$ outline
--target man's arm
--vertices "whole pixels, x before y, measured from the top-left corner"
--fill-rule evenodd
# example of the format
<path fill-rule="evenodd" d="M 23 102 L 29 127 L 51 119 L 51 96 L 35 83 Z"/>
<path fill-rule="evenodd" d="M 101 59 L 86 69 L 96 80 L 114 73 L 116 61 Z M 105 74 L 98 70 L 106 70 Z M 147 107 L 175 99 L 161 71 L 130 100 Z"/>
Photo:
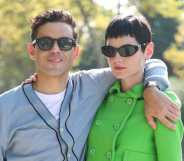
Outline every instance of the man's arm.
<path fill-rule="evenodd" d="M 168 75 L 167 68 L 164 62 L 160 60 L 156 59 L 151 59 L 149 60 L 148 60 L 145 66 L 145 78 L 144 82 L 145 86 L 148 82 L 155 82 L 157 86 L 157 87 L 154 86 L 145 88 L 144 92 L 145 106 L 145 114 L 149 124 L 150 124 L 152 128 L 156 129 L 156 125 L 154 119 L 154 118 L 158 118 L 159 121 L 163 124 L 169 128 L 174 129 L 176 125 L 172 122 L 175 121 L 179 117 L 180 113 L 180 111 L 175 104 L 170 101 L 167 97 L 162 94 L 161 90 L 163 91 L 169 87 Z"/>
<path fill-rule="evenodd" d="M 145 65 L 144 80 L 144 85 L 146 85 L 150 82 L 155 82 L 159 89 L 163 91 L 169 87 L 168 73 L 166 64 L 161 60 L 157 59 L 150 59 L 148 60 L 147 60 Z"/>
<path fill-rule="evenodd" d="M 5 156 L 5 149 L 7 141 L 7 131 L 6 133 L 7 129 L 7 125 L 6 127 L 8 121 L 7 116 L 5 119 L 5 115 L 1 114 L 3 113 L 2 111 L 2 107 L 0 103 L 0 114 L 1 112 L 0 119 L 0 161 L 6 161 Z"/>
<path fill-rule="evenodd" d="M 153 87 L 149 87 L 144 90 L 145 110 L 146 117 L 148 121 L 152 128 L 156 128 L 156 125 L 154 121 L 154 117 L 157 118 L 166 126 L 173 129 L 175 128 L 175 124 L 170 121 L 171 120 L 176 120 L 180 114 L 180 112 L 176 107 L 176 105 L 175 105 L 164 96 L 162 94 L 157 88 Z M 87 71 L 77 72 L 74 77 L 77 77 L 81 75 L 81 79 L 83 79 L 88 82 L 86 84 L 90 84 L 89 89 L 87 88 L 88 91 L 95 92 L 96 97 L 105 96 L 106 93 L 108 89 L 115 80 L 110 69 L 111 68 L 104 68 L 102 69 L 95 69 Z M 156 83 L 159 88 L 159 89 L 164 90 L 169 86 L 167 68 L 165 64 L 165 63 L 160 60 L 156 59 L 151 59 L 147 61 L 145 68 L 145 77 L 144 84 L 147 84 L 147 82 L 152 81 L 156 82 Z M 27 80 L 25 82 L 29 83 L 33 81 L 36 81 L 36 74 L 32 76 Z"/>
<path fill-rule="evenodd" d="M 168 77 L 167 68 L 164 62 L 160 60 L 156 59 L 151 59 L 147 61 L 145 67 L 144 84 L 147 84 L 149 81 L 156 82 L 159 88 L 163 90 L 165 90 L 169 85 Z M 115 77 L 113 76 L 110 68 L 103 68 L 99 69 L 95 69 L 80 71 L 71 74 L 75 77 L 78 77 L 80 74 L 83 78 L 84 77 L 93 83 L 94 83 L 95 87 L 96 87 L 100 90 L 99 91 L 104 90 L 106 91 L 115 80 Z M 24 83 L 28 83 L 35 82 L 37 79 L 37 75 L 35 72 L 34 74 L 24 81 L 22 82 Z"/>
<path fill-rule="evenodd" d="M 145 69 L 144 80 L 144 84 L 146 84 L 151 81 L 151 82 L 155 82 L 159 88 L 159 89 L 163 90 L 167 89 L 169 85 L 167 68 L 164 62 L 158 59 L 151 59 L 146 62 Z M 78 75 L 77 73 L 81 74 L 83 78 L 84 77 L 85 77 L 95 85 L 99 91 L 107 91 L 111 84 L 115 81 L 115 77 L 113 76 L 111 71 L 110 68 L 103 68 L 99 69 L 94 69 L 86 71 L 81 71 L 74 74 Z"/>

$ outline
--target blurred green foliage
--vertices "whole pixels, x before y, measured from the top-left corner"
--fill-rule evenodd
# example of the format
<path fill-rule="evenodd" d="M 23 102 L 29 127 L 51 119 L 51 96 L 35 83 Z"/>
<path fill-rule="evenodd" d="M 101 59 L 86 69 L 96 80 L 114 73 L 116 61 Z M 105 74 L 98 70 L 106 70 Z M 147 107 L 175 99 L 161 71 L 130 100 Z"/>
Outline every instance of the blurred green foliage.
<path fill-rule="evenodd" d="M 170 45 L 166 51 L 165 51 L 164 55 L 167 61 L 169 61 L 175 74 L 180 78 L 184 80 L 184 32 L 183 31 L 184 27 L 184 17 L 181 17 L 181 23 L 178 28 L 177 33 L 175 35 L 175 42 L 173 42 L 171 46 Z"/>

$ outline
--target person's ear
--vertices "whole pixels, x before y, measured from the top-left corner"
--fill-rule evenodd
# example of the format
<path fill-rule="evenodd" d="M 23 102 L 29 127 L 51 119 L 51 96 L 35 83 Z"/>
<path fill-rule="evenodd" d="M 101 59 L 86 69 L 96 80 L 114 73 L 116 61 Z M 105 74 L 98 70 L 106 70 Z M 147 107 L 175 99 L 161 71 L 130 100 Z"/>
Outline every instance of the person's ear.
<path fill-rule="evenodd" d="M 27 45 L 27 49 L 30 59 L 35 60 L 35 48 L 32 43 L 28 43 Z"/>
<path fill-rule="evenodd" d="M 75 60 L 79 57 L 80 53 L 80 48 L 78 44 L 77 46 L 73 48 L 73 59 Z"/>
<path fill-rule="evenodd" d="M 154 52 L 154 43 L 153 42 L 149 42 L 146 46 L 145 51 L 144 53 L 145 57 L 146 60 L 151 58 Z"/>

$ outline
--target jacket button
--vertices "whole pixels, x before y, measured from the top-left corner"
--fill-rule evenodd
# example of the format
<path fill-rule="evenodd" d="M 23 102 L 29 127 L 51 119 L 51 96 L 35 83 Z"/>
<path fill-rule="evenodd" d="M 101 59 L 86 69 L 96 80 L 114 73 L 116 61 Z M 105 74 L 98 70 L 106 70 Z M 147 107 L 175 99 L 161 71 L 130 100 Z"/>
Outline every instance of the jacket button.
<path fill-rule="evenodd" d="M 132 104 L 132 99 L 130 98 L 127 99 L 127 104 L 130 105 Z"/>
<path fill-rule="evenodd" d="M 96 120 L 95 124 L 98 126 L 100 126 L 102 123 L 102 121 L 100 120 Z"/>
<path fill-rule="evenodd" d="M 64 132 L 64 128 L 61 128 L 60 131 L 62 134 Z"/>
<path fill-rule="evenodd" d="M 95 154 L 95 148 L 91 148 L 89 152 L 91 155 Z"/>
<path fill-rule="evenodd" d="M 113 128 L 115 131 L 119 129 L 120 128 L 120 124 L 118 123 L 117 123 L 113 125 Z"/>
<path fill-rule="evenodd" d="M 68 160 L 71 156 L 70 153 L 68 153 L 67 156 Z"/>
<path fill-rule="evenodd" d="M 110 159 L 111 161 L 112 155 L 111 151 L 110 151 L 106 153 L 106 157 L 109 161 Z"/>

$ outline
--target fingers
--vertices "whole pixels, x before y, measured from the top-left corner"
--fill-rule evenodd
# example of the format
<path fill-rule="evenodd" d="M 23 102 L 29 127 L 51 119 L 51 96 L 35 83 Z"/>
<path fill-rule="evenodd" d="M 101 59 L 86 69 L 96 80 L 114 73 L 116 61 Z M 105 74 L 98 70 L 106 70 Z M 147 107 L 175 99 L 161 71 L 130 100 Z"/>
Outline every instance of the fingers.
<path fill-rule="evenodd" d="M 174 130 L 175 130 L 176 126 L 175 123 L 170 120 L 170 118 L 164 117 L 160 118 L 157 119 L 162 123 L 160 124 L 162 124 L 168 128 Z M 148 122 L 150 126 L 154 129 L 156 129 L 156 123 L 153 116 L 146 116 Z M 175 116 L 170 116 L 171 118 Z"/>
<path fill-rule="evenodd" d="M 164 118 L 159 119 L 161 123 L 170 129 L 175 130 L 176 126 L 174 123 L 175 122 L 173 122 L 167 118 L 166 117 L 162 117 Z"/>
<path fill-rule="evenodd" d="M 37 78 L 37 73 L 34 73 L 34 74 L 30 76 L 31 77 L 23 81 L 23 83 L 29 83 L 36 82 Z"/>
<path fill-rule="evenodd" d="M 37 73 L 33 73 L 35 74 L 31 75 L 29 79 L 33 82 L 35 82 L 37 79 Z"/>
<path fill-rule="evenodd" d="M 181 112 L 179 108 L 178 106 L 177 108 L 177 105 L 172 103 L 169 108 L 169 111 L 178 116 L 180 116 Z"/>
<path fill-rule="evenodd" d="M 156 129 L 156 124 L 154 119 L 153 116 L 146 116 L 148 123 L 153 129 Z"/>
<path fill-rule="evenodd" d="M 170 120 L 174 122 L 178 120 L 178 115 L 175 114 L 169 111 L 166 115 L 166 117 Z"/>
<path fill-rule="evenodd" d="M 37 78 L 37 76 L 35 74 L 31 76 L 30 80 L 33 82 L 35 82 Z"/>
<path fill-rule="evenodd" d="M 172 102 L 165 96 L 159 95 L 159 97 L 157 97 L 156 101 L 151 101 L 151 99 L 145 100 L 145 114 L 148 122 L 150 126 L 154 129 L 156 128 L 156 124 L 154 120 L 154 118 L 157 118 L 161 123 L 162 124 L 170 129 L 174 130 L 176 127 L 175 122 L 180 118 L 181 114 L 181 112 L 178 106 Z M 152 100 L 154 98 L 153 96 Z"/>
<path fill-rule="evenodd" d="M 179 108 L 178 109 L 177 105 L 173 104 L 171 104 L 168 109 L 167 114 L 166 112 L 165 116 L 172 121 L 176 121 L 179 120 L 180 116 L 181 116 L 181 112 Z"/>

